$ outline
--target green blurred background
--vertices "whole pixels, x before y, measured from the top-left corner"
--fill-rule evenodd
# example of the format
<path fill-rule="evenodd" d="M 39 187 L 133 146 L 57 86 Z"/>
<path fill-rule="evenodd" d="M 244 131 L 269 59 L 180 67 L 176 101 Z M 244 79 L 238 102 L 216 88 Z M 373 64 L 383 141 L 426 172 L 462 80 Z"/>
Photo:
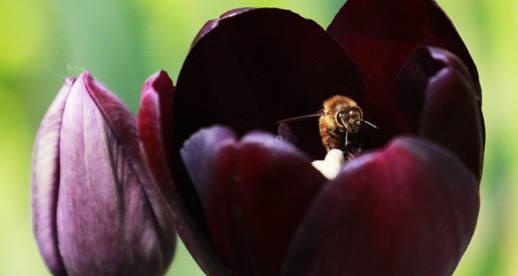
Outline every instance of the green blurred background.
<path fill-rule="evenodd" d="M 31 230 L 29 185 L 31 148 L 39 122 L 66 76 L 75 75 L 84 70 L 89 70 L 122 98 L 132 109 L 136 111 L 140 88 L 146 77 L 164 67 L 175 80 L 192 39 L 204 22 L 231 8 L 247 6 L 256 7 L 274 6 L 290 9 L 316 21 L 326 27 L 345 0 L 232 1 L 228 0 L 88 0 L 0 0 L 0 255 L 0 275 L 49 275 L 37 250 Z M 513 185 L 518 176 L 518 151 L 518 130 L 512 119 L 518 117 L 518 109 L 514 107 L 518 97 L 518 1 L 514 0 L 439 0 L 452 18 L 472 54 L 480 73 L 484 97 L 483 107 L 486 121 L 487 137 L 484 176 L 481 188 L 482 206 L 476 233 L 455 275 L 518 275 L 518 199 L 518 186 Z M 203 275 L 188 253 L 181 245 L 168 275 Z"/>

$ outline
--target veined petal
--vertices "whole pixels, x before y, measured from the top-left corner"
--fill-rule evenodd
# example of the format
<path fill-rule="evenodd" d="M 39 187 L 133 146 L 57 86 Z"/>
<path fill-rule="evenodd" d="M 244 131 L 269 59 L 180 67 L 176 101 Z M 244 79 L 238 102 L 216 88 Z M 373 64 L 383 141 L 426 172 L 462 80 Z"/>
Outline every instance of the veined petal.
<path fill-rule="evenodd" d="M 328 184 L 315 199 L 291 245 L 284 267 L 283 275 L 431 275 L 451 275 L 469 243 L 475 227 L 479 205 L 478 182 L 473 175 L 454 155 L 438 146 L 422 139 L 406 137 L 396 139 L 383 150 L 364 155 L 348 164 L 335 180 Z"/>
<path fill-rule="evenodd" d="M 134 118 L 127 108 L 107 90 L 98 83 L 86 72 L 79 76 L 71 90 L 64 111 L 60 140 L 60 185 L 57 203 L 57 228 L 59 247 L 67 274 L 72 275 L 158 275 L 165 272 L 172 256 L 174 245 L 174 229 L 165 212 L 160 207 L 160 199 L 151 186 L 151 181 L 147 175 L 140 154 Z"/>
<path fill-rule="evenodd" d="M 33 152 L 32 169 L 32 194 L 33 228 L 34 232 L 41 254 L 50 270 L 55 275 L 66 275 L 66 271 L 59 250 L 56 223 L 56 215 L 57 201 L 60 182 L 59 177 L 60 173 L 59 152 L 60 137 L 63 120 L 63 114 L 68 96 L 75 79 L 70 77 L 65 82 L 46 114 L 42 121 L 36 138 Z"/>

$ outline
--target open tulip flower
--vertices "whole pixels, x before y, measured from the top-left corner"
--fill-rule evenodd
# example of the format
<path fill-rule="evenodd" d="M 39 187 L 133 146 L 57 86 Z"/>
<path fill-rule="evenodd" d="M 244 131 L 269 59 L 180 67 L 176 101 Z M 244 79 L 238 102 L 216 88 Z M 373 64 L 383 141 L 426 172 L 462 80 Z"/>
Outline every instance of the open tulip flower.
<path fill-rule="evenodd" d="M 152 123 L 155 133 L 163 132 L 164 159 L 168 162 L 174 190 L 173 203 L 180 235 L 204 271 L 213 275 L 451 275 L 468 245 L 476 224 L 479 205 L 478 187 L 482 168 L 484 133 L 477 71 L 468 51 L 448 18 L 433 0 L 348 0 L 326 31 L 315 23 L 289 11 L 269 8 L 233 10 L 206 24 L 195 39 L 179 76 L 172 104 L 153 103 L 154 107 L 165 107 L 153 113 L 172 114 L 171 123 L 164 124 Z M 336 94 L 352 98 L 363 109 L 365 118 L 379 128 L 364 130 L 362 153 L 345 163 L 335 178 L 329 180 L 311 165 L 312 160 L 323 159 L 326 153 L 319 134 L 318 119 L 308 119 L 290 128 L 297 141 L 296 145 L 276 137 L 277 122 L 287 118 L 316 113 L 324 101 Z M 142 142 L 149 147 L 158 147 L 156 139 Z M 154 167 L 164 166 L 156 158 Z"/>
<path fill-rule="evenodd" d="M 45 139 L 62 147 L 50 149 L 50 157 L 39 155 L 55 167 L 45 177 L 54 179 L 61 174 L 60 185 L 47 186 L 41 202 L 40 181 L 34 182 L 36 231 L 41 249 L 49 265 L 88 264 L 97 267 L 116 258 L 121 265 L 133 262 L 158 263 L 163 249 L 156 243 L 167 242 L 167 224 L 160 214 L 170 214 L 177 231 L 191 253 L 207 275 L 452 275 L 474 233 L 479 207 L 479 191 L 485 138 L 481 105 L 481 91 L 476 68 L 464 44 L 447 16 L 433 0 L 348 0 L 326 31 L 314 22 L 287 10 L 269 8 L 233 10 L 205 24 L 194 40 L 174 88 L 163 71 L 144 85 L 136 126 L 140 148 L 135 146 L 136 138 L 125 129 L 118 133 L 110 130 L 129 127 L 121 122 L 126 113 L 106 112 L 114 107 L 105 97 L 93 98 L 94 103 L 82 105 L 100 114 L 89 118 L 86 110 L 67 111 L 69 104 L 55 107 L 63 118 L 52 137 Z M 365 120 L 375 125 L 377 129 L 362 124 L 356 138 L 362 148 L 338 166 L 335 176 L 326 176 L 312 165 L 313 160 L 344 160 L 343 152 L 327 151 L 323 144 L 317 118 L 308 118 L 289 125 L 278 133 L 278 121 L 317 112 L 325 100 L 337 95 L 345 96 L 355 101 L 361 109 Z M 107 229 L 117 248 L 128 248 L 126 255 L 104 256 L 103 263 L 97 263 L 96 252 L 106 253 Z M 118 231 L 111 231 L 112 224 L 98 212 L 86 212 L 107 206 Z M 67 125 L 68 116 L 76 116 L 82 125 Z M 122 153 L 125 166 L 114 166 Z M 120 172 L 124 177 L 99 181 Z M 124 201 L 126 193 L 137 194 Z M 43 168 L 35 161 L 36 172 Z M 86 260 L 80 259 L 77 254 L 89 256 Z M 128 243 L 133 238 L 142 243 Z"/>

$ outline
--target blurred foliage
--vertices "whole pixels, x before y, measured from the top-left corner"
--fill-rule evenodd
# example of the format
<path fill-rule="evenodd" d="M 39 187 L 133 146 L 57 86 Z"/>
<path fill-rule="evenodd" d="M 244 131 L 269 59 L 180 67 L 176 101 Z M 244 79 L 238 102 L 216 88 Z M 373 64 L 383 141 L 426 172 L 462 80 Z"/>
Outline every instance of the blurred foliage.
<path fill-rule="evenodd" d="M 290 9 L 316 21 L 326 27 L 344 1 L 332 0 L 237 1 L 227 0 L 110 0 L 26 0 L 14 1 L 0 0 L 0 101 L 3 105 L 0 109 L 0 242 L 0 275 L 49 275 L 37 250 L 32 234 L 30 212 L 30 158 L 33 139 L 40 120 L 66 76 L 75 75 L 84 70 L 89 70 L 122 98 L 132 109 L 136 110 L 141 85 L 148 75 L 162 68 L 166 69 L 175 80 L 193 37 L 207 19 L 216 17 L 227 10 L 238 7 L 261 7 L 272 6 Z M 512 184 L 518 177 L 518 170 L 512 170 L 518 163 L 518 141 L 515 137 L 518 130 L 512 119 L 518 117 L 516 104 L 518 84 L 518 2 L 513 0 L 458 0 L 454 1 L 438 0 L 454 21 L 477 63 L 482 82 L 487 135 L 485 166 L 481 192 L 482 204 L 478 227 L 472 242 L 455 275 L 518 275 L 518 202 L 512 198 L 518 195 L 518 186 Z M 203 275 L 185 249 L 181 245 L 168 275 Z"/>

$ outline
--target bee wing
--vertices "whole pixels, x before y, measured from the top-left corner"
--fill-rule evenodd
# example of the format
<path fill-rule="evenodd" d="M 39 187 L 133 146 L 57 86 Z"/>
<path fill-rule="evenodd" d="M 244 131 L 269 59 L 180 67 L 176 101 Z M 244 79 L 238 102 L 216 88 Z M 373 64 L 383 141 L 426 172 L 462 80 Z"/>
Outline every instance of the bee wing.
<path fill-rule="evenodd" d="M 291 128 L 287 123 L 291 123 L 301 121 L 310 118 L 319 117 L 323 115 L 325 110 L 321 109 L 315 113 L 311 114 L 293 117 L 277 121 L 278 126 L 277 133 L 277 138 L 291 143 L 295 145 L 298 143 L 297 139 Z"/>
<path fill-rule="evenodd" d="M 288 124 L 282 121 L 280 121 L 278 126 L 277 133 L 277 138 L 281 140 L 286 141 L 294 145 L 298 144 L 297 143 L 297 139 L 295 135 L 293 133 L 291 129 Z"/>

